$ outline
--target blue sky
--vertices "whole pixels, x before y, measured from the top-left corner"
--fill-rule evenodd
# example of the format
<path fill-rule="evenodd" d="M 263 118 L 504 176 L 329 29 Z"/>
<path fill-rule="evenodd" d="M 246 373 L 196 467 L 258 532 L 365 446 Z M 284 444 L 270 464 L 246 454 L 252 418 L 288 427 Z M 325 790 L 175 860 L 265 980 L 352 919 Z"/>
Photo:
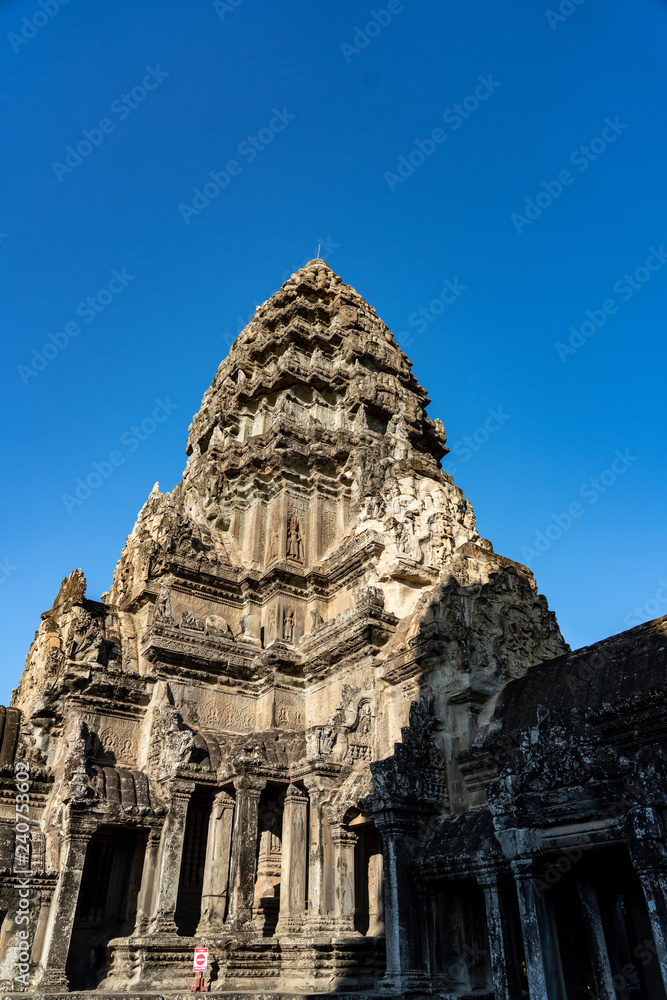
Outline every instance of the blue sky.
<path fill-rule="evenodd" d="M 4 70 L 1 248 L 2 262 L 4 488 L 0 553 L 3 703 L 17 683 L 40 613 L 50 607 L 62 578 L 80 565 L 94 599 L 107 589 L 124 541 L 155 481 L 170 490 L 181 476 L 188 424 L 231 341 L 252 313 L 323 241 L 330 265 L 375 307 L 409 355 L 432 399 L 429 414 L 444 421 L 453 453 L 446 463 L 474 505 L 480 531 L 504 556 L 530 563 L 568 642 L 579 647 L 666 612 L 664 361 L 667 225 L 664 56 L 667 4 L 658 0 L 566 0 L 549 8 L 542 0 L 421 0 L 278 4 L 262 0 L 99 4 L 88 0 L 6 0 L 0 8 L 0 48 Z M 76 506 L 62 501 L 96 468 L 108 475 Z"/>

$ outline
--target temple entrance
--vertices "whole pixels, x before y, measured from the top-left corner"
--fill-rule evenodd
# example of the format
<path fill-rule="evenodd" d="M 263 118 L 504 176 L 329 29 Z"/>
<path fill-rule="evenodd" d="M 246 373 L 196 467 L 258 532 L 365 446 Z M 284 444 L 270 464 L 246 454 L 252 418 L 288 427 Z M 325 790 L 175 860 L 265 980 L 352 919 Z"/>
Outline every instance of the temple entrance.
<path fill-rule="evenodd" d="M 189 802 L 183 848 L 177 903 L 174 918 L 179 936 L 194 936 L 201 916 L 207 841 L 212 803 L 212 793 L 207 789 L 196 789 Z"/>
<path fill-rule="evenodd" d="M 603 976 L 613 983 L 614 995 L 620 1000 L 666 1000 L 645 899 L 626 847 L 585 852 L 549 891 L 555 926 L 555 934 L 562 975 L 562 993 L 564 997 L 596 994 L 600 988 L 599 978 Z M 554 859 L 552 871 L 557 871 L 559 859 Z"/>
<path fill-rule="evenodd" d="M 141 879 L 147 837 L 146 832 L 102 826 L 92 837 L 87 849 L 81 885 L 70 945 L 66 970 L 71 990 L 93 989 L 106 973 L 108 943 L 114 937 L 130 935 L 135 927 L 137 897 Z"/>
<path fill-rule="evenodd" d="M 283 812 L 286 788 L 268 785 L 261 793 L 258 814 L 257 871 L 253 904 L 253 918 L 255 926 L 265 937 L 274 935 L 279 916 L 281 881 Z"/>
<path fill-rule="evenodd" d="M 483 892 L 475 880 L 467 879 L 448 883 L 435 899 L 435 944 L 430 949 L 430 963 L 432 973 L 442 978 L 445 987 L 460 992 L 493 988 L 490 960 L 489 944 Z"/>
<path fill-rule="evenodd" d="M 374 825 L 360 816 L 350 822 L 350 828 L 358 836 L 355 848 L 355 900 L 354 929 L 365 936 L 374 937 L 384 934 L 383 875 L 383 861 L 381 839 Z"/>

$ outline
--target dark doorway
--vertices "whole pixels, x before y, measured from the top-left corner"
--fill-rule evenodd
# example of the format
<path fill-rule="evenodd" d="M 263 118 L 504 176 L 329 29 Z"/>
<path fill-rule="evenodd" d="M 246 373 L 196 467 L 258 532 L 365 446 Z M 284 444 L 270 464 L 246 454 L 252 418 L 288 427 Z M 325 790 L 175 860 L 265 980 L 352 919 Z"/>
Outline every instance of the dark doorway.
<path fill-rule="evenodd" d="M 112 938 L 131 934 L 135 927 L 137 898 L 141 880 L 147 837 L 145 832 L 104 826 L 93 835 L 87 850 L 66 969 L 72 990 L 94 989 L 107 972 L 107 945 Z"/>
<path fill-rule="evenodd" d="M 547 892 L 548 900 L 553 911 L 565 997 L 569 998 L 595 995 L 593 946 L 587 935 L 577 885 L 579 881 L 589 884 L 597 902 L 604 941 L 602 961 L 608 960 L 616 997 L 620 1000 L 665 1000 L 659 965 L 654 959 L 655 950 L 646 902 L 627 849 L 619 846 L 582 851 L 580 860 L 568 863 L 571 870 L 566 870 Z M 563 870 L 564 855 L 552 859 L 551 871 Z"/>
<path fill-rule="evenodd" d="M 441 977 L 446 988 L 453 992 L 461 992 L 492 989 L 492 982 L 488 938 L 483 891 L 473 879 L 463 879 L 446 883 L 436 897 L 435 944 L 432 954 L 432 971 Z"/>
<path fill-rule="evenodd" d="M 178 935 L 194 936 L 200 920 L 208 833 L 212 804 L 212 793 L 206 789 L 196 789 L 191 798 L 187 815 L 175 919 Z"/>
<path fill-rule="evenodd" d="M 602 918 L 616 994 L 619 1000 L 664 1000 L 665 995 L 645 897 L 626 847 L 595 853 L 595 876 Z"/>
<path fill-rule="evenodd" d="M 384 934 L 383 883 L 383 860 L 381 842 L 378 832 L 371 822 L 361 825 L 350 825 L 357 837 L 355 849 L 355 930 L 361 934 L 374 937 Z"/>
<path fill-rule="evenodd" d="M 255 925 L 265 938 L 275 934 L 279 914 L 281 883 L 282 855 L 282 831 L 285 788 L 268 784 L 261 794 L 258 813 L 257 868 L 253 906 Z"/>
<path fill-rule="evenodd" d="M 587 942 L 586 929 L 575 878 L 564 878 L 549 891 L 553 912 L 555 927 L 555 937 L 558 942 L 562 971 L 562 975 L 566 997 L 596 996 L 592 961 Z M 555 864 L 561 859 L 555 858 Z"/>

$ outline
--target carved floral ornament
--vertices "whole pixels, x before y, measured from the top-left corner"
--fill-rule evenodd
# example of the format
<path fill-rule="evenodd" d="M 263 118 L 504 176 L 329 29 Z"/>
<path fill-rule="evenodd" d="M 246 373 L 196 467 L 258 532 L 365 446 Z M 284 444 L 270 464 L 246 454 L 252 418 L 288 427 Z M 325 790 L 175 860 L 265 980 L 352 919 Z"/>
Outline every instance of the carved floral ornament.
<path fill-rule="evenodd" d="M 103 746 L 114 754 L 117 760 L 123 760 L 127 762 L 133 762 L 137 754 L 138 744 L 138 731 L 134 724 L 130 723 L 119 727 L 110 728 L 100 732 L 100 740 Z"/>

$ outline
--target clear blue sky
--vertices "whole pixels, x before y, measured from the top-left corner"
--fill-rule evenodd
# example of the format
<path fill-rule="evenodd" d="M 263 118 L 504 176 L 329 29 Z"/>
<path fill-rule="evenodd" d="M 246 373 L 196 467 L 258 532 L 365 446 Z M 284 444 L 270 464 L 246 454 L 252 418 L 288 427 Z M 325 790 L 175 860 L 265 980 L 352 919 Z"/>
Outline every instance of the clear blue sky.
<path fill-rule="evenodd" d="M 2 543 L 2 702 L 18 681 L 31 638 L 65 575 L 80 565 L 94 599 L 106 590 L 126 536 L 155 480 L 168 490 L 181 478 L 188 424 L 231 341 L 259 304 L 324 241 L 329 264 L 373 305 L 408 353 L 456 452 L 447 463 L 475 507 L 480 532 L 504 555 L 530 563 L 571 645 L 584 645 L 667 611 L 665 527 L 665 325 L 667 221 L 664 60 L 667 4 L 654 0 L 562 3 L 571 14 L 547 18 L 543 0 L 422 0 L 278 4 L 269 0 L 117 3 L 6 0 L 0 9 L 0 48 L 4 65 L 2 210 L 0 214 L 4 340 Z M 116 451 L 120 462 L 83 503 L 68 508 L 62 499 Z M 195 214 L 185 209 L 207 182 L 215 196 Z M 162 423 L 151 423 L 157 399 L 167 404 Z M 544 551 L 528 559 L 540 531 Z"/>

